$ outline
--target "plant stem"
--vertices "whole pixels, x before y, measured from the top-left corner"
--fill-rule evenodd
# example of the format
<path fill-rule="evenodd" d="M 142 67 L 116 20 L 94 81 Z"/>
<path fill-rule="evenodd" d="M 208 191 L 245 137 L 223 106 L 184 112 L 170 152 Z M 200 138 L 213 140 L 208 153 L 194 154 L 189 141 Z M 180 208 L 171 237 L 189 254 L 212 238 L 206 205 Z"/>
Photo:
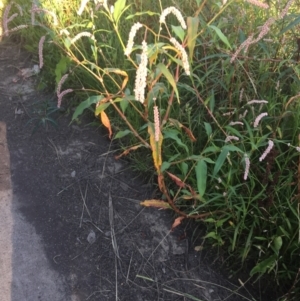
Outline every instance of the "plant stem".
<path fill-rule="evenodd" d="M 118 107 L 113 101 L 114 100 L 110 99 L 110 102 L 114 107 L 123 120 L 125 121 L 127 125 L 133 133 L 146 147 L 151 149 L 151 147 L 148 142 L 145 141 L 137 132 L 130 123 L 125 116 Z"/>

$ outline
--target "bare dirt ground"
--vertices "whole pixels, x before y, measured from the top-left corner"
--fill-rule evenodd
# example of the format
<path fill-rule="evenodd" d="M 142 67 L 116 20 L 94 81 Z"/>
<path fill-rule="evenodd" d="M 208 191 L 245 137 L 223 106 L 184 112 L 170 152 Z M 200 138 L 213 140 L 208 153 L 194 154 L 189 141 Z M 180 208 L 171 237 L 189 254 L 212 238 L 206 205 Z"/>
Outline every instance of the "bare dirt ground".
<path fill-rule="evenodd" d="M 121 160 L 115 160 L 114 155 L 119 152 L 113 149 L 111 143 L 100 128 L 89 125 L 92 120 L 92 116 L 86 115 L 80 125 L 70 123 L 70 117 L 65 113 L 58 112 L 52 115 L 58 125 L 57 130 L 48 122 L 48 127 L 38 126 L 32 135 L 33 128 L 44 116 L 41 108 L 51 100 L 56 101 L 54 92 L 49 95 L 35 90 L 38 76 L 24 77 L 24 68 L 33 68 L 33 63 L 29 55 L 13 44 L 1 42 L 0 47 L 0 120 L 6 128 L 7 147 L 10 158 L 10 170 L 12 190 L 12 215 L 15 221 L 0 223 L 2 235 L 11 235 L 11 246 L 1 255 L 12 252 L 11 261 L 6 261 L 6 276 L 11 268 L 10 300 L 0 292 L 0 300 L 24 301 L 91 300 L 151 301 L 156 300 L 206 300 L 210 301 L 223 300 L 255 300 L 248 291 L 256 291 L 249 285 L 244 289 L 237 280 L 228 281 L 211 265 L 203 254 L 194 250 L 195 241 L 185 235 L 188 225 L 180 227 L 173 232 L 170 231 L 173 217 L 171 212 L 154 210 L 141 207 L 139 202 L 152 197 L 154 189 L 134 174 L 127 163 Z M 58 297 L 49 297 L 56 289 Z M 34 244 L 42 244 L 40 249 L 34 248 Z M 49 272 L 39 274 L 42 267 Z M 0 159 L 0 169 L 4 169 L 4 164 Z M 199 232 L 195 237 L 200 237 L 204 233 Z M 48 286 L 52 292 L 45 291 Z"/>

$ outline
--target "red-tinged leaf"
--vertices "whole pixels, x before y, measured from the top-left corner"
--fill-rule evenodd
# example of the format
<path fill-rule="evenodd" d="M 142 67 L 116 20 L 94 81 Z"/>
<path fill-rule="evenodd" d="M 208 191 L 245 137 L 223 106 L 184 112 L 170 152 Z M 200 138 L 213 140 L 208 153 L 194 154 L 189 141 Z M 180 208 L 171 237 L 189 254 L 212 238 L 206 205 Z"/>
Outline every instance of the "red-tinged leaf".
<path fill-rule="evenodd" d="M 107 115 L 103 110 L 100 114 L 101 121 L 106 128 L 108 129 L 109 133 L 109 137 L 111 140 L 112 132 L 110 121 Z"/>
<path fill-rule="evenodd" d="M 174 125 L 175 127 L 179 128 L 183 128 L 186 133 L 193 143 L 194 141 L 195 143 L 196 139 L 193 134 L 191 130 L 187 127 L 182 124 L 177 120 L 175 119 L 169 118 L 170 123 Z"/>
<path fill-rule="evenodd" d="M 169 204 L 167 202 L 159 200 L 153 199 L 149 200 L 146 200 L 140 203 L 140 205 L 147 207 L 154 207 L 158 208 L 169 209 L 171 208 Z"/>
<path fill-rule="evenodd" d="M 176 184 L 178 186 L 182 188 L 184 188 L 186 185 L 181 179 L 174 175 L 168 172 L 166 172 L 169 176 Z"/>
<path fill-rule="evenodd" d="M 172 228 L 171 226 L 171 231 L 175 229 L 173 228 L 176 228 L 180 223 L 181 225 L 182 220 L 186 217 L 182 216 L 179 216 L 181 217 L 176 218 L 174 222 L 173 223 Z"/>
<path fill-rule="evenodd" d="M 196 139 L 193 134 L 191 130 L 185 126 L 183 124 L 182 127 L 188 136 L 191 140 L 193 142 L 197 141 L 196 140 Z"/>
<path fill-rule="evenodd" d="M 118 159 L 122 157 L 123 156 L 127 155 L 129 152 L 137 149 L 144 146 L 143 144 L 139 144 L 139 145 L 134 146 L 127 149 L 122 153 L 120 155 L 116 156 L 115 155 L 115 159 Z"/>

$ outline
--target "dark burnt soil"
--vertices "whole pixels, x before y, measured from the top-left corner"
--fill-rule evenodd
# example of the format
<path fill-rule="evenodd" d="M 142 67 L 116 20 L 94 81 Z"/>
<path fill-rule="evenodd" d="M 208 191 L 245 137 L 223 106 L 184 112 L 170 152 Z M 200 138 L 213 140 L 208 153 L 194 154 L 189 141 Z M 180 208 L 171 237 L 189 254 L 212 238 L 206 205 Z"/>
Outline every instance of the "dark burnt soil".
<path fill-rule="evenodd" d="M 0 47 L 0 120 L 6 123 L 11 162 L 11 169 L 14 198 L 20 200 L 19 209 L 25 219 L 33 225 L 43 241 L 47 257 L 52 267 L 65 279 L 66 300 L 130 300 L 134 301 L 173 300 L 258 300 L 251 297 L 247 290 L 254 291 L 251 287 L 243 289 L 237 280 L 228 281 L 212 268 L 203 254 L 194 250 L 195 246 L 185 234 L 187 229 L 182 226 L 172 232 L 170 230 L 173 218 L 172 212 L 155 210 L 141 207 L 139 203 L 146 199 L 152 198 L 155 191 L 151 185 L 142 181 L 131 169 L 127 162 L 115 159 L 114 155 L 121 152 L 113 148 L 105 132 L 99 127 L 92 126 L 93 117 L 87 114 L 81 120 L 81 124 L 71 123 L 71 112 L 56 112 L 50 115 L 57 124 L 57 130 L 46 118 L 45 107 L 56 104 L 55 93 L 38 92 L 35 87 L 40 77 L 23 75 L 25 68 L 32 68 L 34 64 L 29 55 L 13 44 L 1 42 Z M 199 232 L 196 236 L 200 237 L 204 234 Z"/>

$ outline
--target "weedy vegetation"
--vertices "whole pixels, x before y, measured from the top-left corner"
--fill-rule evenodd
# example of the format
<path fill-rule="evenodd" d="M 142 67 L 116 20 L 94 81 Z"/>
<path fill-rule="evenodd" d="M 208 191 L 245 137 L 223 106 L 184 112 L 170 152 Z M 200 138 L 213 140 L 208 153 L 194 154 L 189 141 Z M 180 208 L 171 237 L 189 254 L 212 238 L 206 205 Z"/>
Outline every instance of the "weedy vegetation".
<path fill-rule="evenodd" d="M 246 267 L 254 280 L 266 275 L 276 283 L 283 295 L 277 300 L 299 300 L 300 294 L 300 64 L 300 30 L 299 0 L 279 1 L 230 0 L 226 1 L 188 0 L 128 1 L 124 0 L 64 1 L 49 0 L 33 1 L 15 0 L 3 8 L 3 28 L 5 36 L 21 36 L 27 50 L 36 53 L 43 81 L 56 85 L 58 107 L 71 103 L 74 96 L 78 99 L 73 116 L 74 121 L 87 109 L 91 109 L 108 131 L 109 138 L 123 142 L 124 150 L 117 158 L 136 152 L 144 155 L 140 165 L 152 168 L 162 199 L 143 200 L 142 205 L 173 209 L 178 214 L 173 227 L 185 219 L 192 219 L 206 226 L 205 242 L 211 246 L 222 249 L 227 255 L 226 260 L 234 273 Z"/>

